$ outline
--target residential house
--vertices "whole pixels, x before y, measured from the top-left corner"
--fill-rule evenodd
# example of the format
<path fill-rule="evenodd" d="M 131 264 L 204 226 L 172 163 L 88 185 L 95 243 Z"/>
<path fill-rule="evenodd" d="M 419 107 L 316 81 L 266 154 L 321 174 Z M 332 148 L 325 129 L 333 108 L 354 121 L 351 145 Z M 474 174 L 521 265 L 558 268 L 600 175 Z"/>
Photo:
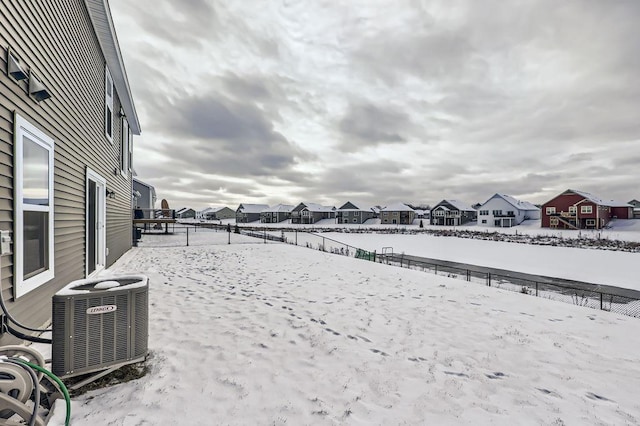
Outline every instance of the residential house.
<path fill-rule="evenodd" d="M 403 203 L 395 203 L 380 209 L 381 224 L 412 224 L 415 218 L 415 212 L 412 208 L 407 205 Z"/>
<path fill-rule="evenodd" d="M 248 223 L 258 221 L 260 220 L 260 213 L 264 210 L 269 208 L 269 206 L 265 204 L 240 204 L 236 211 L 235 215 L 236 219 L 236 223 Z"/>
<path fill-rule="evenodd" d="M 324 206 L 314 203 L 299 203 L 291 212 L 291 223 L 304 224 L 313 224 L 324 219 L 334 219 L 336 216 L 336 208 L 333 206 Z"/>
<path fill-rule="evenodd" d="M 197 211 L 196 210 L 196 214 L 195 218 L 203 220 L 206 219 L 206 215 L 214 210 L 212 207 L 207 207 L 201 210 Z M 234 215 L 235 217 L 235 213 L 234 211 Z"/>
<path fill-rule="evenodd" d="M 208 220 L 216 220 L 220 221 L 221 220 L 232 219 L 236 217 L 236 212 L 232 209 L 223 205 L 222 207 L 212 207 L 211 210 L 207 211 L 204 218 Z"/>
<path fill-rule="evenodd" d="M 457 226 L 462 225 L 471 221 L 476 220 L 476 215 L 477 211 L 467 204 L 457 200 L 453 200 L 443 200 L 434 207 L 431 211 L 431 224 L 436 225 Z"/>
<path fill-rule="evenodd" d="M 640 218 L 640 201 L 634 199 L 630 201 L 627 203 L 633 207 L 633 217 L 636 218 Z"/>
<path fill-rule="evenodd" d="M 496 193 L 478 208 L 478 225 L 494 227 L 509 227 L 518 225 L 525 220 L 534 219 L 540 219 L 540 209 L 531 203 L 519 200 L 509 195 Z"/>
<path fill-rule="evenodd" d="M 69 0 L 63 4 L 44 1 L 0 1 L 0 111 L 0 143 L 2 147 L 0 185 L 0 230 L 7 232 L 13 243 L 11 251 L 2 256 L 0 289 L 8 309 L 18 321 L 36 328 L 51 322 L 51 297 L 68 282 L 94 275 L 112 264 L 132 247 L 132 135 L 140 134 L 140 127 L 107 1 L 101 0 Z M 1 328 L 0 345 L 17 341 Z"/>
<path fill-rule="evenodd" d="M 228 207 L 224 206 L 219 206 L 217 207 L 208 207 L 202 210 L 196 212 L 196 219 L 209 220 L 215 220 L 232 219 L 236 217 L 236 212 L 232 209 Z"/>
<path fill-rule="evenodd" d="M 195 218 L 196 214 L 195 209 L 185 207 L 178 210 L 177 210 L 175 214 L 176 218 L 184 219 Z"/>
<path fill-rule="evenodd" d="M 142 210 L 142 214 L 144 218 L 153 218 L 154 216 L 153 212 L 157 198 L 155 188 L 151 185 L 140 180 L 136 177 L 133 178 L 134 208 L 138 208 Z"/>
<path fill-rule="evenodd" d="M 368 219 L 373 219 L 375 215 L 372 208 L 362 208 L 351 202 L 347 202 L 336 210 L 336 222 L 342 224 L 361 224 L 365 223 Z"/>
<path fill-rule="evenodd" d="M 633 219 L 633 206 L 627 203 L 610 200 L 604 200 L 589 193 L 581 191 L 569 189 L 543 204 L 541 215 L 541 227 L 548 228 L 575 229 L 600 229 L 606 226 L 612 218 L 624 219 Z"/>
<path fill-rule="evenodd" d="M 294 207 L 293 205 L 279 204 L 263 210 L 260 214 L 260 221 L 263 223 L 279 223 L 288 220 L 291 216 L 291 212 Z"/>

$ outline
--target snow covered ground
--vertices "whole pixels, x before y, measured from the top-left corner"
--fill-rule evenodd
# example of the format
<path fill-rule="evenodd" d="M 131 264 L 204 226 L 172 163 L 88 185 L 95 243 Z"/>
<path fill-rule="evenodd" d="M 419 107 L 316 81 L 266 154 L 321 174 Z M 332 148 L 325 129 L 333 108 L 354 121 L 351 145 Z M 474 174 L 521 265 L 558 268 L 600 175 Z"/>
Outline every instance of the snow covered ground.
<path fill-rule="evenodd" d="M 150 354 L 148 375 L 135 381 L 91 392 L 73 400 L 72 425 L 164 425 L 187 424 L 261 425 L 355 425 L 444 424 L 503 425 L 638 424 L 640 420 L 640 337 L 637 319 L 551 301 L 428 274 L 282 244 L 251 243 L 251 238 L 228 246 L 225 233 L 198 233 L 196 247 L 135 248 L 105 273 L 142 273 L 150 276 Z M 53 425 L 64 417 L 64 406 L 59 405 Z M 147 241 L 165 236 L 144 236 Z"/>
<path fill-rule="evenodd" d="M 312 225 L 292 224 L 288 221 L 272 224 L 261 223 L 258 221 L 239 225 L 244 226 L 278 228 L 316 229 L 321 228 L 330 230 L 337 229 L 348 231 L 368 231 L 379 232 L 399 230 L 414 231 L 432 230 L 436 231 L 449 230 L 486 232 L 491 233 L 496 232 L 510 235 L 514 234 L 536 236 L 550 236 L 566 238 L 603 239 L 640 242 L 640 219 L 623 220 L 615 219 L 610 222 L 607 228 L 600 230 L 562 230 L 540 227 L 540 220 L 528 220 L 519 225 L 509 228 L 503 228 L 489 227 L 473 222 L 460 226 L 443 226 L 429 225 L 429 219 L 423 219 L 423 228 L 419 227 L 420 219 L 415 219 L 412 225 L 395 225 L 381 224 L 379 219 L 371 219 L 364 224 L 337 224 L 334 219 L 326 219 Z M 221 223 L 235 225 L 235 219 L 225 219 Z M 198 220 L 181 220 L 181 222 L 188 223 L 201 222 Z"/>
<path fill-rule="evenodd" d="M 563 278 L 597 284 L 602 284 L 640 290 L 639 268 L 640 262 L 640 253 L 630 253 L 626 252 L 521 244 L 496 241 L 448 237 L 439 237 L 426 234 L 405 235 L 401 234 L 329 233 L 318 234 L 359 248 L 380 253 L 384 247 L 391 247 L 395 253 L 404 253 L 417 256 L 458 262 L 553 277 Z M 310 237 L 316 241 L 318 237 Z M 299 232 L 298 239 L 302 238 Z"/>

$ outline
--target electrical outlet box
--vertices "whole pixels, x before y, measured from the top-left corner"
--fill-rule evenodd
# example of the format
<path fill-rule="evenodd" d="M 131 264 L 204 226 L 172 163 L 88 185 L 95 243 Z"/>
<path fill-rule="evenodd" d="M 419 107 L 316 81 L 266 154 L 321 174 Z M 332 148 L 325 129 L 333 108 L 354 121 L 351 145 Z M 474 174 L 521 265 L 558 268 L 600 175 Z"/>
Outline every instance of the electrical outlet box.
<path fill-rule="evenodd" d="M 11 251 L 11 244 L 12 242 L 11 235 L 10 231 L 6 230 L 0 230 L 0 255 L 5 255 L 10 253 Z"/>

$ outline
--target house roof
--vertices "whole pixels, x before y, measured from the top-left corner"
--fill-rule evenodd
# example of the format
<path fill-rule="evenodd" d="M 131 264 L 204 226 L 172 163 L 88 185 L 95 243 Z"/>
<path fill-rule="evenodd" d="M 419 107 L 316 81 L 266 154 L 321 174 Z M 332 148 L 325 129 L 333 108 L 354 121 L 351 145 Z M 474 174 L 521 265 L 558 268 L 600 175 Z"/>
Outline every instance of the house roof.
<path fill-rule="evenodd" d="M 375 207 L 371 207 L 363 208 L 352 202 L 346 202 L 346 203 L 341 206 L 341 207 L 337 209 L 338 211 L 347 212 L 358 212 L 356 211 L 373 212 Z M 347 206 L 350 205 L 354 207 L 355 208 L 348 208 L 344 207 Z"/>
<path fill-rule="evenodd" d="M 584 198 L 596 204 L 611 207 L 634 207 L 629 204 L 624 202 L 620 202 L 615 200 L 605 200 L 591 194 L 583 191 L 573 190 L 569 189 L 560 195 L 566 194 L 568 192 L 572 192 L 583 197 Z"/>
<path fill-rule="evenodd" d="M 141 132 L 141 128 L 131 93 L 126 72 L 120 50 L 108 3 L 108 0 L 85 0 L 86 7 L 110 73 L 123 109 L 132 132 L 138 136 Z"/>
<path fill-rule="evenodd" d="M 444 202 L 448 203 L 456 209 L 460 211 L 476 211 L 471 206 L 461 201 L 452 199 L 445 199 L 440 203 Z"/>
<path fill-rule="evenodd" d="M 327 212 L 334 211 L 336 207 L 332 206 L 323 206 L 319 204 L 313 203 L 303 203 L 309 211 L 314 212 Z"/>
<path fill-rule="evenodd" d="M 269 206 L 265 204 L 241 204 L 238 208 L 238 210 L 243 212 L 244 213 L 259 213 L 263 211 L 264 210 L 269 208 Z"/>
<path fill-rule="evenodd" d="M 481 207 L 488 203 L 492 199 L 498 197 L 503 199 L 514 207 L 519 210 L 530 211 L 537 211 L 540 209 L 531 203 L 526 201 L 522 201 L 515 198 L 509 195 L 496 193 L 490 199 L 483 203 Z"/>
<path fill-rule="evenodd" d="M 295 206 L 283 204 L 278 204 L 271 207 L 269 207 L 263 210 L 261 211 L 267 213 L 291 212 Z"/>
<path fill-rule="evenodd" d="M 394 203 L 392 204 L 387 206 L 383 208 L 381 208 L 381 211 L 414 211 L 412 208 L 403 203 Z"/>

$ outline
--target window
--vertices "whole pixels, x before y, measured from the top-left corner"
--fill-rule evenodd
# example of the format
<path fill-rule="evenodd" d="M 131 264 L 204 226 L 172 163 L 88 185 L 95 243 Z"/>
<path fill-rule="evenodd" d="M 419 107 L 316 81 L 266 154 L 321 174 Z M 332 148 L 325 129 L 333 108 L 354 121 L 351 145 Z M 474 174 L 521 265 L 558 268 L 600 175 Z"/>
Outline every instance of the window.
<path fill-rule="evenodd" d="M 108 69 L 105 64 L 105 134 L 108 140 L 113 144 L 113 81 L 110 74 Z"/>
<path fill-rule="evenodd" d="M 50 280 L 54 277 L 54 258 L 53 193 L 54 141 L 16 113 L 15 118 L 15 193 L 16 200 L 15 223 L 15 259 L 16 265 L 15 298 L 19 297 L 31 291 Z"/>
<path fill-rule="evenodd" d="M 502 216 L 502 210 L 493 210 L 492 212 L 493 216 Z"/>
<path fill-rule="evenodd" d="M 592 212 L 592 206 L 590 205 L 585 205 L 581 206 L 581 213 L 586 214 L 591 214 Z"/>
<path fill-rule="evenodd" d="M 132 157 L 131 150 L 131 133 L 130 128 L 127 121 L 124 116 L 121 120 L 121 130 L 120 155 L 120 170 L 122 175 L 126 177 L 128 173 L 131 169 L 131 161 Z"/>
<path fill-rule="evenodd" d="M 554 207 L 546 207 L 546 213 L 547 215 L 551 215 L 556 213 L 556 208 Z"/>
<path fill-rule="evenodd" d="M 577 211 L 577 207 L 575 206 L 569 206 L 568 211 L 570 212 L 568 213 L 575 214 Z"/>
<path fill-rule="evenodd" d="M 489 214 L 488 210 L 480 210 L 479 214 L 482 216 L 485 216 Z"/>
<path fill-rule="evenodd" d="M 485 220 L 482 220 L 482 224 L 486 224 L 487 222 L 486 218 Z"/>
<path fill-rule="evenodd" d="M 559 223 L 559 219 L 557 217 L 554 217 L 550 218 L 550 225 L 555 226 L 557 226 Z"/>
<path fill-rule="evenodd" d="M 515 216 L 515 215 L 514 211 L 507 211 L 507 215 L 510 216 Z"/>
<path fill-rule="evenodd" d="M 595 226 L 596 224 L 596 220 L 594 219 L 587 219 L 586 222 L 586 226 Z"/>

